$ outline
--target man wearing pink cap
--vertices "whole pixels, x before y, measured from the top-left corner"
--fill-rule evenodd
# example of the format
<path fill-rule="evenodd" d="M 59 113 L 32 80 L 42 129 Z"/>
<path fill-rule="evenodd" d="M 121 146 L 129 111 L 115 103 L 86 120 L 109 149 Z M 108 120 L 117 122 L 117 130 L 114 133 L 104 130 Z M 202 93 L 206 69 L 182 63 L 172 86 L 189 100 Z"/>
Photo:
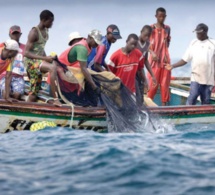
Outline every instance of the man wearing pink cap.
<path fill-rule="evenodd" d="M 24 93 L 25 82 L 24 81 L 24 74 L 25 70 L 24 66 L 23 57 L 24 53 L 25 45 L 19 42 L 20 38 L 22 34 L 21 32 L 21 28 L 19 26 L 13 25 L 9 30 L 9 35 L 11 39 L 17 41 L 17 42 L 19 45 L 20 50 L 14 59 L 13 63 L 7 69 L 0 77 L 1 78 L 0 85 L 0 93 L 3 98 L 5 95 L 5 88 L 7 88 L 10 92 L 10 96 L 16 99 L 20 99 L 21 95 L 25 94 Z M 6 79 L 8 79 L 7 86 L 6 83 Z"/>

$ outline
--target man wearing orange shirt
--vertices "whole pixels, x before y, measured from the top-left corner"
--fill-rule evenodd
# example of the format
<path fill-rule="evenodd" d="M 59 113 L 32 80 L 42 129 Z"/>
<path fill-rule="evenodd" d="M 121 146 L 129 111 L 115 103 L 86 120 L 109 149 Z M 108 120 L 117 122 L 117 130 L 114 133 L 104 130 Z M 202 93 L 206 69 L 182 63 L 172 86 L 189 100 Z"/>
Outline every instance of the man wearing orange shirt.
<path fill-rule="evenodd" d="M 171 37 L 170 36 L 170 28 L 169 26 L 164 24 L 164 23 L 166 16 L 166 10 L 163 8 L 157 8 L 156 13 L 157 23 L 152 25 L 152 29 L 153 29 L 150 39 L 150 50 L 149 63 L 151 64 L 152 70 L 155 76 L 157 81 L 157 85 L 153 87 L 153 81 L 152 76 L 148 74 L 149 84 L 149 90 L 148 95 L 152 100 L 156 94 L 158 88 L 160 85 L 162 106 L 166 106 L 170 99 L 170 97 L 169 88 L 171 76 L 171 71 L 165 69 L 165 64 L 170 64 L 170 57 L 168 49 L 170 42 Z"/>

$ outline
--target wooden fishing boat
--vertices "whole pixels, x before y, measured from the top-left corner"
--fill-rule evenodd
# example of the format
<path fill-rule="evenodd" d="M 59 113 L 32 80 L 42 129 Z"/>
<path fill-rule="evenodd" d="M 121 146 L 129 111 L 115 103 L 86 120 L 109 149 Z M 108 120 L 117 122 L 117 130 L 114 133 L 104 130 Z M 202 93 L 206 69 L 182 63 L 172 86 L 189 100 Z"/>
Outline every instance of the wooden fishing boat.
<path fill-rule="evenodd" d="M 1 126 L 0 131 L 2 133 L 15 130 L 29 130 L 31 125 L 36 122 L 43 121 L 51 121 L 55 122 L 58 126 L 67 127 L 71 125 L 72 110 L 70 106 L 55 107 L 49 104 L 43 103 L 36 103 L 18 102 L 13 104 L 9 103 L 4 100 L 0 100 L 0 122 Z M 172 98 L 170 103 L 173 104 L 165 107 L 157 106 L 149 107 L 150 112 L 160 116 L 161 120 L 168 120 L 174 124 L 199 123 L 215 123 L 215 105 L 208 105 L 186 106 L 185 104 L 188 92 L 189 92 L 189 81 L 184 78 L 179 78 L 172 81 L 170 89 Z M 92 130 L 101 132 L 103 131 L 107 131 L 107 116 L 106 111 L 104 107 L 82 107 L 76 106 L 74 109 L 74 115 L 72 124 L 72 128 L 79 129 Z M 215 99 L 212 97 L 211 101 L 215 104 Z M 159 92 L 158 95 L 155 99 L 156 102 L 159 97 Z M 180 106 L 177 104 L 181 104 Z"/>

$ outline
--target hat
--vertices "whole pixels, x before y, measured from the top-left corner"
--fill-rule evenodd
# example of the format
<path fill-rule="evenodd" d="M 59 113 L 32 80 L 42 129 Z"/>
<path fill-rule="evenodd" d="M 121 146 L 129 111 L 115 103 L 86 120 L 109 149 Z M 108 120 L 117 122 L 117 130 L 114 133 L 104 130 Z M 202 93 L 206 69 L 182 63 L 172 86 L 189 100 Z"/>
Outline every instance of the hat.
<path fill-rule="evenodd" d="M 112 34 L 115 39 L 119 39 L 123 38 L 121 37 L 119 29 L 116 25 L 112 24 L 107 27 L 107 32 L 112 33 Z"/>
<path fill-rule="evenodd" d="M 99 45 L 102 43 L 102 35 L 100 31 L 95 29 L 91 31 L 88 35 L 93 38 L 95 42 Z"/>
<path fill-rule="evenodd" d="M 10 34 L 14 34 L 12 33 L 17 32 L 21 33 L 21 29 L 20 26 L 15 25 L 11 27 L 10 26 L 9 33 Z"/>
<path fill-rule="evenodd" d="M 3 44 L 5 44 L 5 48 L 8 50 L 12 50 L 20 52 L 22 51 L 19 47 L 19 45 L 17 41 L 10 39 L 8 40 Z"/>
<path fill-rule="evenodd" d="M 199 23 L 201 24 L 198 24 L 196 28 L 193 32 L 195 32 L 199 33 L 205 31 L 203 32 L 208 32 L 208 26 L 203 23 Z"/>
<path fill-rule="evenodd" d="M 83 36 L 81 36 L 79 32 L 72 32 L 71 34 L 70 32 L 69 39 L 69 43 L 75 39 L 83 38 Z"/>

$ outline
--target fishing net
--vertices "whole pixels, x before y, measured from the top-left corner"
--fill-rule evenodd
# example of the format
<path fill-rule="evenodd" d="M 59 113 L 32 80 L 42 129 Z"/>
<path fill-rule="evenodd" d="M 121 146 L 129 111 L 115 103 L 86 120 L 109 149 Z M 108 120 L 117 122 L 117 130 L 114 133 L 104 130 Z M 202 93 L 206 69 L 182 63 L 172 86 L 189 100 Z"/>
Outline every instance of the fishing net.
<path fill-rule="evenodd" d="M 130 90 L 125 87 L 118 78 L 111 80 L 107 79 L 101 75 L 92 75 L 93 79 L 98 86 L 103 90 L 100 97 L 101 101 L 105 105 L 108 114 L 107 118 L 108 122 L 108 132 L 141 132 L 148 125 L 150 115 L 145 106 L 143 105 L 140 107 L 136 102 L 136 96 L 130 92 Z"/>
<path fill-rule="evenodd" d="M 58 77 L 59 89 L 62 96 L 63 94 L 63 99 L 66 103 L 71 102 L 76 105 L 83 106 L 91 106 L 104 105 L 107 111 L 108 129 L 109 132 L 140 132 L 144 130 L 149 122 L 151 122 L 151 115 L 148 110 L 146 106 L 137 104 L 136 101 L 136 96 L 133 94 L 122 84 L 120 79 L 110 72 L 106 71 L 99 73 L 89 70 L 92 77 L 97 86 L 102 90 L 100 95 L 95 94 L 91 87 L 88 83 L 84 81 L 84 78 L 80 70 L 74 70 L 73 68 L 66 66 L 62 64 L 59 64 L 58 71 Z M 86 83 L 84 86 L 82 82 Z"/>

